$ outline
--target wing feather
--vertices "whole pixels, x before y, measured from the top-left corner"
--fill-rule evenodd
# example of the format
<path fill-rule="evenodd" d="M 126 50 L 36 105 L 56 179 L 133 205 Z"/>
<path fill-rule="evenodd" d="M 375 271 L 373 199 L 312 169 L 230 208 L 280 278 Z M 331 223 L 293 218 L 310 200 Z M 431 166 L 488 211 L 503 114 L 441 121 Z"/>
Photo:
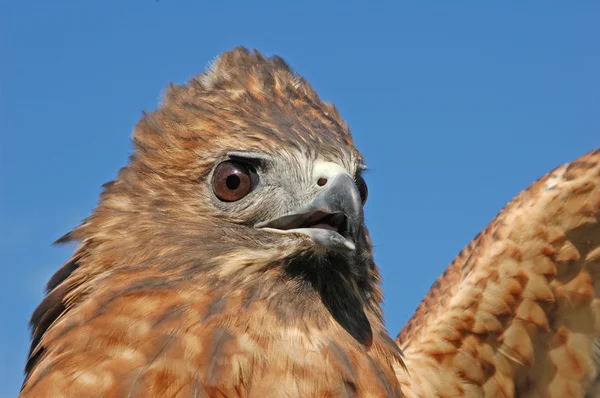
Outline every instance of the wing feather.
<path fill-rule="evenodd" d="M 598 342 L 600 328 L 600 148 L 548 173 L 510 202 L 497 216 L 457 257 L 433 286 L 411 319 L 397 337 L 397 341 L 405 353 L 409 373 L 398 368 L 397 373 L 407 397 L 439 396 L 522 397 L 583 397 L 594 392 L 598 368 Z"/>

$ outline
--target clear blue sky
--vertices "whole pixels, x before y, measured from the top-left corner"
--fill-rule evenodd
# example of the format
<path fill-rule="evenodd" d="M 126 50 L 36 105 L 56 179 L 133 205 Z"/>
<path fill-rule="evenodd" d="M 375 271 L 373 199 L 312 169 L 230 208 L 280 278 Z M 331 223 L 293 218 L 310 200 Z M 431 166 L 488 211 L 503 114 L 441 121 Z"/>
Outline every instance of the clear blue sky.
<path fill-rule="evenodd" d="M 517 193 L 550 169 L 600 146 L 600 3 L 596 1 L 458 2 L 378 1 L 376 6 L 368 6 L 366 1 L 327 2 L 158 0 L 36 1 L 0 0 L 0 248 L 2 270 L 0 344 L 0 397 L 14 396 L 19 389 L 29 338 L 27 322 L 32 311 L 41 298 L 45 281 L 69 257 L 74 247 L 50 247 L 52 242 L 76 225 L 94 209 L 101 184 L 113 179 L 131 151 L 130 132 L 142 111 L 154 109 L 168 81 L 183 82 L 201 71 L 219 53 L 239 44 L 282 56 L 314 85 L 323 98 L 335 102 L 353 130 L 356 142 L 371 170 L 366 178 L 371 188 L 366 217 L 376 246 L 376 259 L 383 273 L 387 327 L 395 336 L 435 279 L 465 244 Z"/>

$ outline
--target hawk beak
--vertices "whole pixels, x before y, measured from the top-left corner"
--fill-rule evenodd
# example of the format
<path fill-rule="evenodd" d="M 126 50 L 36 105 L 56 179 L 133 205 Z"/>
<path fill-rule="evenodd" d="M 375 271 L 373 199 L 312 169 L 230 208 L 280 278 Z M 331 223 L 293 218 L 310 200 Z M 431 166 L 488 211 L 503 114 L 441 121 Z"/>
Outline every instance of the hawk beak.
<path fill-rule="evenodd" d="M 359 232 L 362 224 L 362 203 L 359 191 L 352 177 L 344 173 L 340 173 L 333 180 L 328 181 L 310 204 L 292 213 L 270 221 L 259 223 L 254 227 L 280 233 L 301 233 L 307 235 L 316 243 L 326 248 L 338 251 L 355 251 L 355 239 Z"/>

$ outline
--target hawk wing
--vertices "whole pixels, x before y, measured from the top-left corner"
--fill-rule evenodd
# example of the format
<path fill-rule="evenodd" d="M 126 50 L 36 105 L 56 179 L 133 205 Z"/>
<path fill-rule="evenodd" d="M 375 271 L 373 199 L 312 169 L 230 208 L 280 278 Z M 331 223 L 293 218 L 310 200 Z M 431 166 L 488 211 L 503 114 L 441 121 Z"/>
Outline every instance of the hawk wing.
<path fill-rule="evenodd" d="M 398 335 L 397 342 L 404 351 L 408 372 L 397 369 L 403 392 L 409 397 L 455 396 L 498 397 L 590 397 L 600 393 L 596 388 L 597 372 L 600 367 L 600 188 L 600 148 L 547 174 L 517 196 L 497 216 L 457 257 L 432 287 L 412 318 Z"/>

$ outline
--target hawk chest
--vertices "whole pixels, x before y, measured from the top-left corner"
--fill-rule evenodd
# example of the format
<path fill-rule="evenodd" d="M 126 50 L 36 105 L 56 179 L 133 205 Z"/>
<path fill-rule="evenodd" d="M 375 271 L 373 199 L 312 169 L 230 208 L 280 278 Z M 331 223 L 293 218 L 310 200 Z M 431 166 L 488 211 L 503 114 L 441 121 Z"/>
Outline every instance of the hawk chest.
<path fill-rule="evenodd" d="M 377 397 L 401 397 L 401 392 L 389 358 L 382 351 L 362 346 L 349 336 L 339 336 L 322 333 L 318 336 L 311 335 L 294 328 L 257 332 L 250 330 L 236 332 L 219 327 L 210 331 L 210 337 L 202 338 L 206 343 L 202 350 L 208 354 L 199 359 L 201 378 L 207 391 L 228 391 L 227 396 L 262 397 L 268 396 L 329 397 L 350 397 L 354 396 Z"/>

